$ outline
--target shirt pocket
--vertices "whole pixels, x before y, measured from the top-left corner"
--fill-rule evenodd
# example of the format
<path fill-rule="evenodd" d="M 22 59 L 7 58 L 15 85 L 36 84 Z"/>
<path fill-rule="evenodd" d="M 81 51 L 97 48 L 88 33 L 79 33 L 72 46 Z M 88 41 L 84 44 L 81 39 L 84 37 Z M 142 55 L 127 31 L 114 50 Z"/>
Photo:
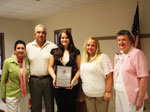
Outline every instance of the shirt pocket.
<path fill-rule="evenodd" d="M 8 79 L 9 78 L 11 80 L 17 80 L 19 78 L 20 80 L 19 76 L 20 78 L 20 71 L 17 69 L 9 69 Z"/>

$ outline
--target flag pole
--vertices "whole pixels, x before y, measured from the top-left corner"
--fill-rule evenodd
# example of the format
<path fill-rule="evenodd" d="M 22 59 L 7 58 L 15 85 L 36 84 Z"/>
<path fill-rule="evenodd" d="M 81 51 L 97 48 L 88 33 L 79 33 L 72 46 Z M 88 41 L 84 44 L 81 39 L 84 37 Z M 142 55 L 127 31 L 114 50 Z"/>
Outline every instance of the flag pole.
<path fill-rule="evenodd" d="M 135 13 L 133 22 L 132 27 L 133 41 L 133 46 L 140 49 L 140 36 L 139 38 L 140 34 L 139 19 L 139 11 L 138 0 L 137 3 L 136 12 Z"/>

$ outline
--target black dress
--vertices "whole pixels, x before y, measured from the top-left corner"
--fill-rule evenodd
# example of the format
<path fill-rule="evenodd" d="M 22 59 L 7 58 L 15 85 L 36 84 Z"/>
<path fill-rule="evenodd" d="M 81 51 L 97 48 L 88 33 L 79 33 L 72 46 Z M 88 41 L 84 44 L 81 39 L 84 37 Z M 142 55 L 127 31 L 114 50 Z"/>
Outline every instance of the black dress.
<path fill-rule="evenodd" d="M 75 112 L 76 110 L 76 101 L 78 94 L 79 88 L 79 84 L 77 84 L 70 90 L 71 89 L 61 88 L 55 88 L 54 91 L 54 95 L 56 100 L 58 111 L 59 112 Z M 74 77 L 77 71 L 76 58 L 78 54 L 79 56 L 80 52 L 78 49 L 76 50 L 75 51 L 73 58 L 70 54 L 69 59 L 69 60 L 67 64 L 65 66 L 71 66 L 72 68 L 72 78 Z M 54 62 L 55 64 L 53 65 L 58 66 L 56 65 L 63 66 L 64 66 L 61 62 L 60 59 L 58 59 Z M 51 54 L 54 55 L 54 54 L 57 49 L 56 47 L 56 49 L 52 49 Z"/>

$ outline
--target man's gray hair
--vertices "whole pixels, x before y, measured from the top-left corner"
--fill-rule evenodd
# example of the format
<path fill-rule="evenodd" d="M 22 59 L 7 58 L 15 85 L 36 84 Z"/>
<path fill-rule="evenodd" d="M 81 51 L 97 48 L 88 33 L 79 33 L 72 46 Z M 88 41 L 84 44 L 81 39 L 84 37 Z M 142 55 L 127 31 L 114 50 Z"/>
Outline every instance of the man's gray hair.
<path fill-rule="evenodd" d="M 44 28 L 46 35 L 47 33 L 47 31 L 45 26 L 41 24 L 39 24 L 35 26 L 34 33 L 35 34 L 37 30 L 37 28 L 41 27 Z"/>

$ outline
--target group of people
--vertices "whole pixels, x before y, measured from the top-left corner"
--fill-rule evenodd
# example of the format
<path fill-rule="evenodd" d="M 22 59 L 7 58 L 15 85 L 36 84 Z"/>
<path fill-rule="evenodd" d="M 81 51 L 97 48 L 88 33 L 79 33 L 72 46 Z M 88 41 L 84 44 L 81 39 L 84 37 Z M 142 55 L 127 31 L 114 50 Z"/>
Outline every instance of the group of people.
<path fill-rule="evenodd" d="M 80 51 L 75 47 L 71 33 L 67 30 L 63 30 L 60 32 L 58 44 L 57 46 L 46 39 L 46 35 L 47 33 L 46 28 L 40 24 L 35 27 L 35 40 L 26 46 L 25 42 L 21 40 L 16 41 L 14 48 L 14 52 L 12 56 L 4 61 L 2 73 L 1 84 L 1 93 L 2 101 L 6 103 L 8 112 L 28 112 L 29 97 L 31 97 L 31 112 L 42 112 L 42 98 L 44 99 L 45 109 L 46 112 L 54 112 L 54 98 L 55 98 L 58 110 L 58 112 L 76 112 L 76 104 L 77 98 L 80 99 L 84 95 L 85 100 L 87 109 L 88 112 L 108 112 L 109 101 L 112 96 L 112 86 L 114 82 L 115 108 L 116 112 L 143 112 L 144 100 L 148 97 L 147 94 L 148 70 L 147 68 L 146 59 L 142 51 L 133 47 L 132 46 L 133 37 L 128 30 L 122 30 L 117 33 L 117 39 L 120 50 L 116 52 L 114 63 L 114 68 L 109 58 L 106 54 L 101 52 L 99 43 L 97 39 L 93 37 L 89 37 L 85 42 L 82 56 L 80 55 Z M 57 86 L 57 66 L 71 67 L 71 79 L 69 87 L 61 87 Z M 80 89 L 82 86 L 83 94 L 79 95 Z M 79 79 L 80 76 L 81 82 Z"/>

